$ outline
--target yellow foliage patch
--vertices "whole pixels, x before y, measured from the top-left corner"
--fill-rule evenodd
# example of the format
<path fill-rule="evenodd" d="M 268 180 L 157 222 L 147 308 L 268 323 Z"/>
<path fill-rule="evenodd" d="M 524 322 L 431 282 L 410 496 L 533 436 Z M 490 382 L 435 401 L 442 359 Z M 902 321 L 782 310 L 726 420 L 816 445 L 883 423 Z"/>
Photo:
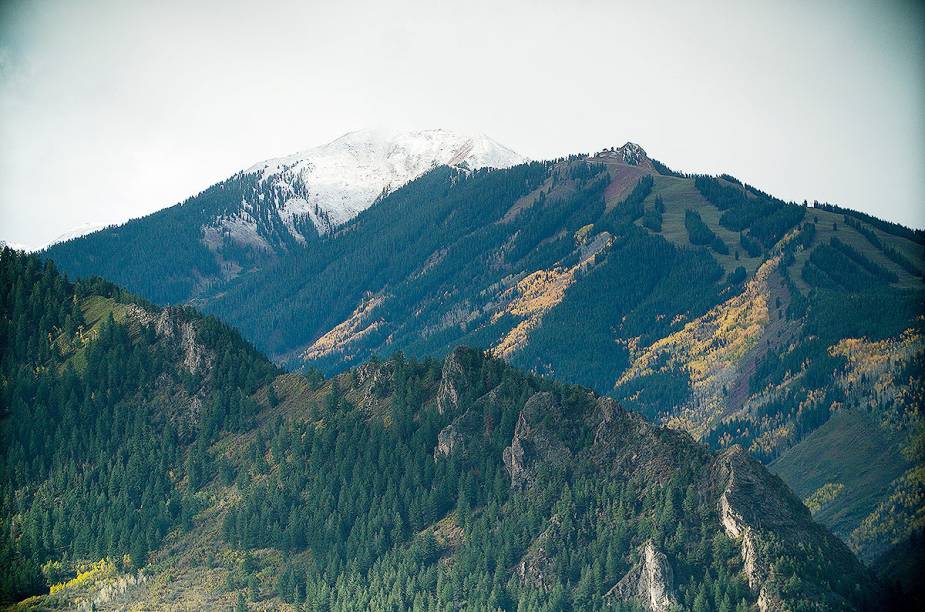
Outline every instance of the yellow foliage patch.
<path fill-rule="evenodd" d="M 316 340 L 303 354 L 303 358 L 307 360 L 319 358 L 330 354 L 353 342 L 358 340 L 378 329 L 382 324 L 382 320 L 370 321 L 373 313 L 379 305 L 383 303 L 385 298 L 381 294 L 363 299 L 348 319 L 340 323 Z"/>
<path fill-rule="evenodd" d="M 890 338 L 878 341 L 871 341 L 864 338 L 846 338 L 828 349 L 829 355 L 845 357 L 848 366 L 836 379 L 836 383 L 849 392 L 849 396 L 864 398 L 866 406 L 879 416 L 881 425 L 897 432 L 911 419 L 923 418 L 921 402 L 909 380 L 898 380 L 895 375 L 916 356 L 925 351 L 925 344 L 922 337 L 912 329 L 907 329 L 897 338 Z"/>
<path fill-rule="evenodd" d="M 66 582 L 54 584 L 50 587 L 49 594 L 54 595 L 64 590 L 70 590 L 90 585 L 102 579 L 112 577 L 116 575 L 117 571 L 115 564 L 109 559 L 102 559 L 94 563 L 91 563 L 80 569 L 76 577 Z"/>
<path fill-rule="evenodd" d="M 841 494 L 842 494 L 845 488 L 842 483 L 829 482 L 820 487 L 804 500 L 804 503 L 813 515 L 830 503 Z"/>
<path fill-rule="evenodd" d="M 856 551 L 861 549 L 866 543 L 877 542 L 888 545 L 896 544 L 910 533 L 925 527 L 925 466 L 919 465 L 910 469 L 894 482 L 889 497 L 878 505 L 876 509 L 863 520 L 860 526 L 851 533 L 849 543 Z"/>
<path fill-rule="evenodd" d="M 574 238 L 577 243 L 582 244 L 585 242 L 590 232 L 593 228 L 593 224 L 587 224 L 575 232 Z"/>
<path fill-rule="evenodd" d="M 546 270 L 538 270 L 521 279 L 515 286 L 504 292 L 500 297 L 504 300 L 509 300 L 506 307 L 495 312 L 492 318 L 492 323 L 507 314 L 524 318 L 490 350 L 497 357 L 506 358 L 527 344 L 530 331 L 538 326 L 546 312 L 561 302 L 567 289 L 574 281 L 577 272 L 586 266 L 593 264 L 595 253 L 586 253 L 582 260 L 571 268 L 557 267 Z M 576 233 L 576 240 L 585 241 L 591 226 L 587 226 Z"/>
<path fill-rule="evenodd" d="M 677 368 L 684 368 L 690 377 L 692 397 L 669 425 L 682 426 L 696 436 L 700 435 L 722 417 L 725 410 L 725 395 L 735 379 L 741 359 L 760 339 L 769 322 L 769 277 L 778 267 L 781 258 L 777 256 L 765 262 L 746 285 L 744 291 L 688 323 L 680 330 L 659 340 L 633 357 L 633 362 L 616 383 L 616 388 L 642 376 Z"/>

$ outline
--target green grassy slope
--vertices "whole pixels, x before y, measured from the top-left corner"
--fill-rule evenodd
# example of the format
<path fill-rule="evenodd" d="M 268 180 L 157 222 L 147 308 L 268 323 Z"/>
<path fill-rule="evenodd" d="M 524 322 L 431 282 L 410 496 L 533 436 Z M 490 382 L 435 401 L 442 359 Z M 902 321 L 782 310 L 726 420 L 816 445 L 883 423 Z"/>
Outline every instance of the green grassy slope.
<path fill-rule="evenodd" d="M 661 196 L 665 205 L 661 235 L 677 246 L 692 248 L 684 222 L 686 209 L 698 211 L 704 221 L 716 235 L 720 237 L 729 250 L 729 254 L 725 255 L 713 252 L 713 256 L 723 267 L 727 273 L 742 265 L 749 275 L 753 274 L 763 259 L 762 257 L 750 257 L 740 245 L 738 233 L 721 226 L 718 222 L 722 212 L 706 201 L 694 185 L 693 179 L 667 176 L 656 176 L 653 192 L 646 201 L 646 205 L 651 207 L 656 196 Z M 738 250 L 740 259 L 734 258 Z"/>
<path fill-rule="evenodd" d="M 820 209 L 811 209 L 807 216 L 807 221 L 814 221 L 816 226 L 816 244 L 828 244 L 833 236 L 849 245 L 872 261 L 897 275 L 899 279 L 897 286 L 910 289 L 921 289 L 923 279 L 915 277 L 887 257 L 855 229 L 844 223 L 843 215 Z M 889 234 L 868 224 L 860 222 L 873 231 L 883 243 L 891 246 L 899 251 L 925 271 L 925 248 L 909 240 Z M 810 254 L 811 250 L 803 250 L 796 253 L 792 274 L 798 288 L 803 292 L 809 291 L 810 287 L 802 276 L 802 270 Z"/>
<path fill-rule="evenodd" d="M 785 480 L 799 497 L 805 499 L 826 483 L 842 484 L 845 488 L 836 499 L 820 508 L 813 518 L 830 527 L 838 535 L 847 540 L 852 529 L 873 510 L 889 489 L 892 481 L 901 475 L 909 464 L 900 451 L 900 439 L 880 427 L 871 417 L 859 410 L 845 410 L 840 412 L 798 444 L 787 451 L 768 467 Z"/>

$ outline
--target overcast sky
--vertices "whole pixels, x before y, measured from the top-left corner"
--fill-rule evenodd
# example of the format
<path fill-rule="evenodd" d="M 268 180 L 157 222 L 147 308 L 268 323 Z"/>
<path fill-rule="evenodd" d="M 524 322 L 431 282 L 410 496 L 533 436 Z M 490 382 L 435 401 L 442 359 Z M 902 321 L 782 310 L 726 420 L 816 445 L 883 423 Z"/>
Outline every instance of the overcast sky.
<path fill-rule="evenodd" d="M 318 145 L 359 127 L 455 128 L 483 132 L 533 159 L 590 151 L 632 140 L 675 169 L 700 172 L 728 172 L 787 200 L 824 199 L 917 227 L 925 227 L 925 51 L 922 3 L 881 1 L 653 2 L 582 1 L 404 2 L 246 2 L 0 1 L 0 239 L 36 247 L 81 224 L 115 223 L 168 206 L 255 162 Z"/>

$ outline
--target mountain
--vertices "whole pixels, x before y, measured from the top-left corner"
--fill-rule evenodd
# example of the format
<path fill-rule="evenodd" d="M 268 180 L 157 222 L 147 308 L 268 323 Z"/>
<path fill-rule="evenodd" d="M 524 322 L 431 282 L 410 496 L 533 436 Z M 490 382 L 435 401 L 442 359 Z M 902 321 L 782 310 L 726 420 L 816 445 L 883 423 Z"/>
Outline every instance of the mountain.
<path fill-rule="evenodd" d="M 853 609 L 879 601 L 879 584 L 843 543 L 818 524 L 782 481 L 737 446 L 714 453 L 684 432 L 657 426 L 588 390 L 526 374 L 481 351 L 457 347 L 445 359 L 417 361 L 398 353 L 330 378 L 279 372 L 231 329 L 188 308 L 158 308 L 104 281 L 67 282 L 47 261 L 5 249 L 0 256 L 3 356 L 1 552 L 4 598 L 29 596 L 20 609 L 213 609 L 224 608 L 425 609 L 459 608 L 594 609 Z"/>
<path fill-rule="evenodd" d="M 437 166 L 444 165 L 466 169 L 476 169 L 484 167 L 504 168 L 523 163 L 525 158 L 484 135 L 466 135 L 443 129 L 408 132 L 368 129 L 349 133 L 325 145 L 285 157 L 261 162 L 245 172 L 259 175 L 262 181 L 274 183 L 293 194 L 278 212 L 283 219 L 308 214 L 319 233 L 327 233 L 368 207 L 375 201 Z M 300 236 L 294 227 L 290 227 L 291 234 L 298 240 Z"/>
<path fill-rule="evenodd" d="M 53 245 L 58 243 L 67 241 L 96 232 L 106 227 L 105 225 L 89 223 L 84 223 L 68 231 L 63 233 L 51 241 L 48 246 Z"/>
<path fill-rule="evenodd" d="M 469 135 L 441 129 L 406 132 L 369 129 L 351 132 L 329 143 L 296 154 L 255 164 L 177 205 L 119 226 L 76 237 L 64 236 L 47 248 L 47 255 L 65 263 L 70 273 L 84 276 L 96 274 L 112 280 L 159 303 L 180 303 L 219 287 L 243 271 L 258 268 L 282 254 L 318 240 L 384 196 L 435 167 L 445 165 L 467 171 L 488 167 L 501 168 L 523 163 L 526 159 L 485 135 Z"/>
<path fill-rule="evenodd" d="M 203 480 L 209 443 L 228 430 L 244 431 L 252 428 L 258 407 L 251 395 L 275 376 L 279 370 L 224 324 L 187 309 L 161 309 L 102 280 L 68 282 L 51 263 L 5 248 L 0 255 L 0 348 L 0 437 L 2 444 L 0 511 L 0 600 L 36 593 L 67 576 L 84 561 L 109 556 L 137 569 L 170 531 L 190 521 L 199 504 L 193 495 Z"/>
<path fill-rule="evenodd" d="M 785 202 L 731 176 L 691 176 L 672 170 L 629 142 L 620 148 L 497 170 L 437 167 L 384 197 L 333 231 L 199 295 L 194 304 L 231 324 L 280 364 L 334 374 L 399 350 L 411 356 L 445 355 L 460 344 L 480 347 L 522 369 L 589 387 L 658 423 L 686 431 L 719 451 L 738 444 L 781 476 L 832 530 L 869 561 L 925 525 L 919 501 L 925 493 L 922 468 L 923 342 L 923 233 L 830 204 L 801 205 Z M 95 243 L 83 238 L 48 254 L 69 274 L 106 274 L 121 267 L 118 252 L 102 266 L 83 265 L 97 256 Z M 167 285 L 175 272 L 165 273 L 153 286 Z"/>

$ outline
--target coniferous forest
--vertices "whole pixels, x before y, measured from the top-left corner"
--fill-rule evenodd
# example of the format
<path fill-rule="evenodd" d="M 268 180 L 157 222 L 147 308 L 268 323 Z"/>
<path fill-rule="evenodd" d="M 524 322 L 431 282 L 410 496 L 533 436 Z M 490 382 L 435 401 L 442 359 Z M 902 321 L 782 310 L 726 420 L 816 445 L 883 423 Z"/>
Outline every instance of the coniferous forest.
<path fill-rule="evenodd" d="M 811 521 L 808 512 L 780 481 L 743 453 L 714 454 L 682 433 L 656 427 L 587 390 L 527 375 L 477 350 L 457 349 L 443 361 L 409 359 L 398 353 L 331 379 L 280 372 L 229 328 L 190 309 L 160 309 L 102 280 L 69 282 L 52 263 L 7 249 L 3 250 L 3 539 L 4 597 L 9 600 L 49 592 L 37 605 L 63 605 L 83 584 L 113 574 L 151 577 L 132 586 L 150 597 L 160 574 L 188 569 L 170 557 L 206 533 L 218 532 L 199 563 L 225 579 L 201 601 L 279 602 L 315 609 L 442 609 L 459 605 L 495 608 L 560 609 L 633 608 L 636 574 L 659 562 L 671 601 L 694 610 L 749 610 L 759 596 L 799 606 L 814 602 L 836 607 L 862 606 L 875 592 L 877 582 L 841 542 Z M 729 504 L 760 553 L 754 568 L 743 565 L 742 539 L 722 522 L 716 503 Z M 777 518 L 751 523 L 758 509 Z"/>
<path fill-rule="evenodd" d="M 689 176 L 668 169 L 629 144 L 618 150 L 518 165 L 505 170 L 436 167 L 336 228 L 304 216 L 299 241 L 279 215 L 294 188 L 240 174 L 176 207 L 29 255 L 3 251 L 2 517 L 3 600 L 50 608 L 91 603 L 97 607 L 356 609 L 862 609 L 915 598 L 915 546 L 922 529 L 922 253 L 919 233 L 833 206 L 786 203 L 730 176 Z M 244 244 L 215 228 L 239 215 L 229 201 L 273 202 L 252 212 L 259 242 Z M 163 240 L 181 246 L 157 264 L 144 254 Z M 93 274 L 127 283 L 127 291 Z"/>
<path fill-rule="evenodd" d="M 278 370 L 225 325 L 187 310 L 172 310 L 166 319 L 155 317 L 156 307 L 98 278 L 72 284 L 49 262 L 5 248 L 0 261 L 3 313 L 1 333 L 3 352 L 2 391 L 2 536 L 3 598 L 18 598 L 41 591 L 66 574 L 69 562 L 123 557 L 129 567 L 140 567 L 169 531 L 190 524 L 199 504 L 192 494 L 208 478 L 211 468 L 206 449 L 223 431 L 251 428 L 258 407 L 250 395 Z M 179 345 L 164 340 L 172 325 L 182 328 L 196 318 L 195 341 L 213 355 L 205 363 L 184 362 Z M 197 404 L 199 415 L 177 414 L 178 406 Z"/>
<path fill-rule="evenodd" d="M 921 612 L 925 603 L 925 141 L 925 2 L 491 2 L 269 0 L 258 3 L 0 0 L 0 612 L 470 612 Z"/>

